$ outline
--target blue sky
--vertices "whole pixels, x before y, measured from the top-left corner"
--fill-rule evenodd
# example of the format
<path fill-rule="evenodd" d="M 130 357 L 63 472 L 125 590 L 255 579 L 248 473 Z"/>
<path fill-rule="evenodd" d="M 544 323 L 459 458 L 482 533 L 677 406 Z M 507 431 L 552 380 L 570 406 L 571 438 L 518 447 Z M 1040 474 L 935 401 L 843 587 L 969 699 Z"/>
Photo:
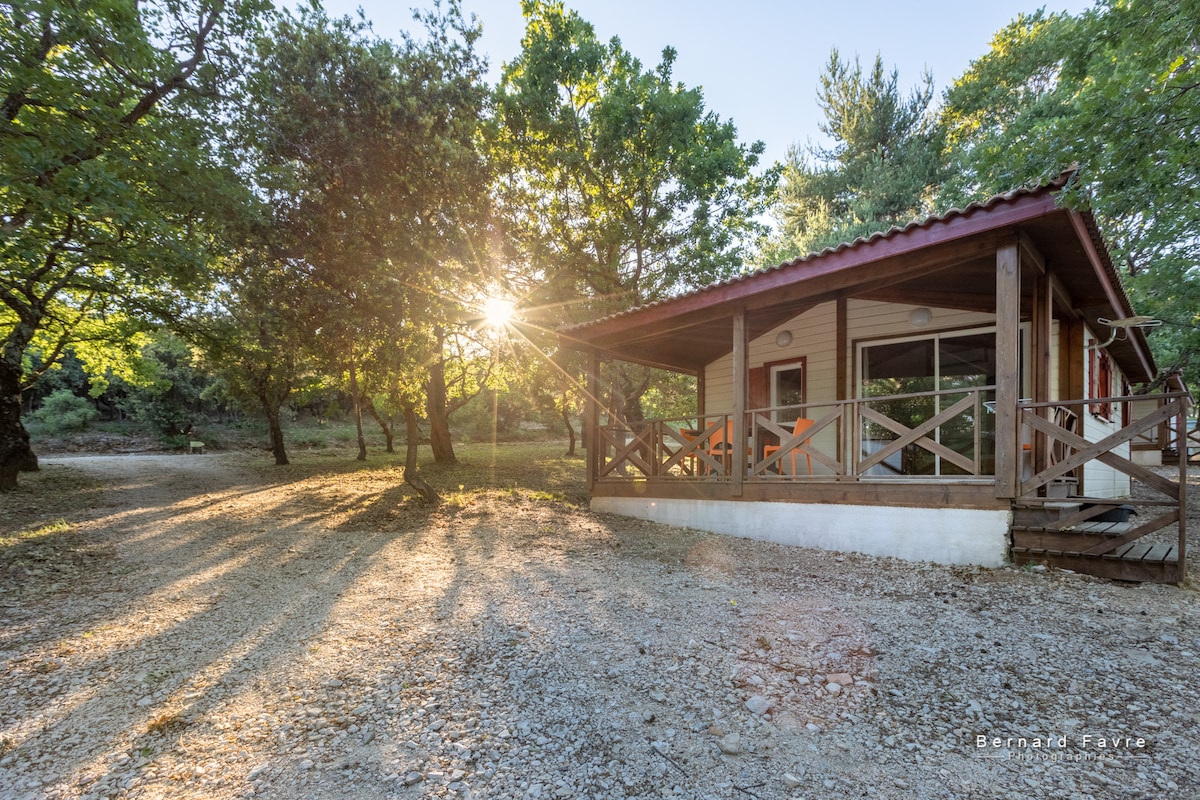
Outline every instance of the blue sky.
<path fill-rule="evenodd" d="M 673 77 L 690 87 L 702 87 L 707 108 L 735 124 L 743 141 L 763 140 L 767 163 L 785 158 L 789 145 L 818 139 L 820 116 L 815 102 L 818 79 L 834 46 L 846 57 L 860 56 L 867 67 L 880 52 L 886 66 L 899 68 L 900 84 L 906 92 L 920 80 L 923 70 L 929 69 L 939 90 L 947 86 L 987 49 L 992 35 L 1021 13 L 1031 13 L 1040 6 L 1031 0 L 921 0 L 843 0 L 839 2 L 800 0 L 744 0 L 739 3 L 715 0 L 576 0 L 565 4 L 593 24 L 602 40 L 616 36 L 648 68 L 658 64 L 664 46 L 673 46 L 678 54 Z M 501 65 L 518 54 L 524 27 L 519 0 L 462 0 L 464 13 L 473 14 L 483 23 L 482 50 L 488 54 L 494 81 Z M 411 8 L 419 3 L 382 0 L 324 0 L 330 15 L 350 14 L 360 6 L 378 34 L 393 38 L 399 30 L 412 28 Z M 1046 0 L 1046 10 L 1076 13 L 1094 5 L 1090 0 Z"/>

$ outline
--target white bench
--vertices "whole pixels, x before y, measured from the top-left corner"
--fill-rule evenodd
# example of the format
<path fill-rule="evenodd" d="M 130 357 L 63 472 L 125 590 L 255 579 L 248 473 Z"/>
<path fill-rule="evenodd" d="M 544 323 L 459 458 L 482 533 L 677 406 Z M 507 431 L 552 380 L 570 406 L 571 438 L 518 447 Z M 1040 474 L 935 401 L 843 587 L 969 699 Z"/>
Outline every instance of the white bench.
<path fill-rule="evenodd" d="M 189 441 L 189 453 L 204 453 L 205 443 L 201 441 Z"/>

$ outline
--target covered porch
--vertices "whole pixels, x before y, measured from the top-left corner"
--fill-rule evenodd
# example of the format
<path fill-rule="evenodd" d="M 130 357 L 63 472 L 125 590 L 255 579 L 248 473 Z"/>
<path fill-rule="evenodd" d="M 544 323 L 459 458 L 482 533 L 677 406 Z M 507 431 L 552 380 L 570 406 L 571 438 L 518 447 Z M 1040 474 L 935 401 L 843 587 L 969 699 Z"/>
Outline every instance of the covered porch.
<path fill-rule="evenodd" d="M 563 344 L 590 353 L 588 476 L 595 508 L 772 541 L 948 563 L 1120 561 L 1128 545 L 1173 526 L 1178 534 L 1170 551 L 1154 550 L 1157 568 L 1131 570 L 1152 580 L 1181 580 L 1185 543 L 1183 486 L 1133 460 L 1131 443 L 1167 423 L 1182 426 L 1188 398 L 1181 392 L 1156 395 L 1150 413 L 1134 417 L 1131 386 L 1151 381 L 1156 373 L 1142 331 L 1129 327 L 1111 341 L 1106 323 L 1134 316 L 1090 217 L 1057 206 L 1054 185 L 1010 193 L 978 205 L 561 332 Z M 629 420 L 614 412 L 602 364 L 619 360 L 695 376 L 696 414 L 674 419 Z M 1156 512 L 1097 530 L 1089 521 L 1117 516 L 1135 501 Z M 1058 537 L 1023 539 L 1034 528 Z"/>

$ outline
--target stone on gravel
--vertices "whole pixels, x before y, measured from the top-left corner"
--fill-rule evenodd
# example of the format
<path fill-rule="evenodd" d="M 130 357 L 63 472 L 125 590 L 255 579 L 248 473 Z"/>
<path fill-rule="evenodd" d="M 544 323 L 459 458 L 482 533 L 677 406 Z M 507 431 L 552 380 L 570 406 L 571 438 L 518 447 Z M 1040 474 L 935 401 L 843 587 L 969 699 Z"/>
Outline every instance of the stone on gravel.
<path fill-rule="evenodd" d="M 771 709 L 773 704 L 771 700 L 761 695 L 754 695 L 745 701 L 745 707 L 754 714 L 759 715 L 765 714 Z"/>
<path fill-rule="evenodd" d="M 742 751 L 741 736 L 736 733 L 730 733 L 721 738 L 717 743 L 722 753 L 729 755 L 739 755 Z"/>

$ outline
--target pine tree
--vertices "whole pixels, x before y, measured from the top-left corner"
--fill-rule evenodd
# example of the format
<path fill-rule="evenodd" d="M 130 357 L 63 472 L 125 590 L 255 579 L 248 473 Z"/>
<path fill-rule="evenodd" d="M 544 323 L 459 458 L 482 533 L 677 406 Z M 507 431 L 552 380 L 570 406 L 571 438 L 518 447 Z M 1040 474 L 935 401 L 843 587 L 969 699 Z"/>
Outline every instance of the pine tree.
<path fill-rule="evenodd" d="M 907 222 L 930 211 L 933 194 L 944 175 L 941 156 L 943 136 L 929 107 L 935 91 L 929 72 L 907 98 L 900 96 L 898 70 L 887 73 L 878 54 L 870 71 L 865 75 L 858 59 L 844 61 L 835 48 L 821 77 L 817 100 L 825 118 L 819 128 L 831 145 L 793 146 L 789 151 L 775 208 L 783 233 L 764 248 L 764 260 L 780 261 Z"/>

